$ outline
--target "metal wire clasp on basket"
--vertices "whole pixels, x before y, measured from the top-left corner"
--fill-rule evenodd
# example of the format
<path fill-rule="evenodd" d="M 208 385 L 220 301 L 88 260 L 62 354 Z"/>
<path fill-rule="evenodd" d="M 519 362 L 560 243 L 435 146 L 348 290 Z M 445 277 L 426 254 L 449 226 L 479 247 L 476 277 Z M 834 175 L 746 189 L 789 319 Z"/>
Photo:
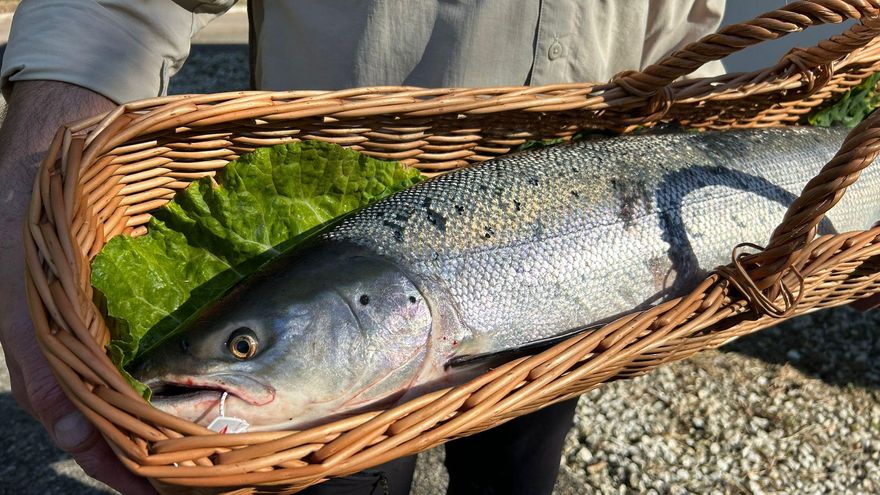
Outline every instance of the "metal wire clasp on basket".
<path fill-rule="evenodd" d="M 798 47 L 793 47 L 783 56 L 776 67 L 782 67 L 784 76 L 799 74 L 804 78 L 804 86 L 795 90 L 783 92 L 780 96 L 780 101 L 798 101 L 812 95 L 826 86 L 834 74 L 833 64 L 824 61 L 813 54 L 812 50 Z M 774 72 L 771 68 L 764 73 Z"/>
<path fill-rule="evenodd" d="M 728 281 L 743 294 L 755 312 L 760 316 L 765 314 L 773 318 L 784 318 L 793 314 L 804 295 L 805 279 L 799 270 L 793 265 L 788 268 L 798 281 L 798 289 L 796 295 L 784 281 L 786 273 L 784 272 L 777 282 L 783 304 L 781 308 L 774 303 L 756 283 L 745 266 L 749 258 L 755 253 L 746 253 L 742 252 L 744 248 L 750 248 L 760 251 L 765 251 L 764 247 L 749 243 L 741 243 L 733 248 L 731 265 L 718 267 L 713 271 Z"/>

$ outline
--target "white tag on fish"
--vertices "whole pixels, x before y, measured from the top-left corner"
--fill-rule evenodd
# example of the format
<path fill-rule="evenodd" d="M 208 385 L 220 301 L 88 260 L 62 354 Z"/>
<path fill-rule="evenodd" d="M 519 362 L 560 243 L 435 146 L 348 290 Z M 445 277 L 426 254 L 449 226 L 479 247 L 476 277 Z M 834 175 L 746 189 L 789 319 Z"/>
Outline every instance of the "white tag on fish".
<path fill-rule="evenodd" d="M 243 433 L 247 431 L 249 424 L 243 419 L 232 417 L 225 417 L 221 416 L 214 419 L 206 428 L 221 434 L 228 434 Z"/>
<path fill-rule="evenodd" d="M 249 423 L 245 420 L 240 418 L 230 417 L 225 416 L 225 401 L 229 393 L 225 392 L 221 395 L 220 404 L 220 415 L 211 422 L 206 428 L 221 434 L 229 434 L 242 433 L 247 431 L 249 427 Z"/>

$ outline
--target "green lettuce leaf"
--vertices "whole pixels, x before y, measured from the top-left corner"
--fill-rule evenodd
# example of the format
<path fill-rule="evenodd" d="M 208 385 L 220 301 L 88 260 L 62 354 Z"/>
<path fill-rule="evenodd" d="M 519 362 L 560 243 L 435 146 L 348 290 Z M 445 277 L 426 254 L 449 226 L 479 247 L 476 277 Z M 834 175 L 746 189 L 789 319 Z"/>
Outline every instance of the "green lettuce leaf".
<path fill-rule="evenodd" d="M 854 87 L 835 98 L 829 104 L 821 106 L 807 116 L 806 120 L 810 125 L 822 127 L 830 127 L 836 125 L 840 125 L 850 128 L 854 127 L 858 124 L 870 113 L 880 105 L 880 94 L 877 90 L 877 85 L 880 80 L 880 73 L 875 73 L 860 84 Z"/>
<path fill-rule="evenodd" d="M 99 302 L 109 317 L 111 332 L 108 354 L 121 368 L 167 337 L 187 319 L 267 261 L 293 246 L 333 219 L 420 181 L 420 172 L 393 162 L 384 162 L 335 145 L 313 141 L 262 148 L 231 163 L 216 175 L 216 185 L 211 178 L 203 178 L 177 194 L 171 202 L 155 212 L 147 225 L 148 233 L 138 238 L 120 235 L 110 240 L 92 262 L 92 285 L 97 289 Z"/>

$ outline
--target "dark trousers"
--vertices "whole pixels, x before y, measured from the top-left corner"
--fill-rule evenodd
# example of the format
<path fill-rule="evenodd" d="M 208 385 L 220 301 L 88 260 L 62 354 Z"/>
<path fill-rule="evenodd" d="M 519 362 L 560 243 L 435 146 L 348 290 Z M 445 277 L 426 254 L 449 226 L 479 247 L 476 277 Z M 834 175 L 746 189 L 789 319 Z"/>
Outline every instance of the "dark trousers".
<path fill-rule="evenodd" d="M 560 458 L 565 436 L 571 427 L 577 399 L 572 399 L 521 417 L 484 432 L 447 443 L 445 463 L 449 473 L 448 495 L 492 494 L 531 495 L 550 494 L 558 474 Z M 308 495 L 408 495 L 415 465 L 415 456 L 408 456 L 344 478 L 335 478 L 300 493 Z"/>

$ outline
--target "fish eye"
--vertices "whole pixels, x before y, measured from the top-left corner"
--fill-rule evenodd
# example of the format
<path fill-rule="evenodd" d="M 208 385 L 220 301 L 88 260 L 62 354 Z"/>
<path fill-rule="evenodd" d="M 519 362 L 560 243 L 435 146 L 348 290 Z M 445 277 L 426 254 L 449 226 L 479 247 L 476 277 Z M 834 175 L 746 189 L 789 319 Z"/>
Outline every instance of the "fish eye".
<path fill-rule="evenodd" d="M 234 331 L 227 342 L 227 346 L 230 352 L 239 360 L 245 360 L 251 358 L 256 354 L 258 347 L 258 340 L 254 332 L 245 326 Z"/>

